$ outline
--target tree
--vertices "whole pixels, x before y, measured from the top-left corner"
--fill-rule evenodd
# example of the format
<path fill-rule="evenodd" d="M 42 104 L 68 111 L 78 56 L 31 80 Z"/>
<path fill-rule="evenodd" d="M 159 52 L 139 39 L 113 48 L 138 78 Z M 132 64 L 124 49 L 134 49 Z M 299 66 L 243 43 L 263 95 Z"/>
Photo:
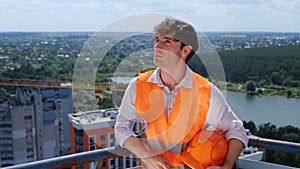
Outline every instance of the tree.
<path fill-rule="evenodd" d="M 247 81 L 245 85 L 246 85 L 246 89 L 248 94 L 254 94 L 256 90 L 256 83 L 254 81 L 250 80 L 248 81 Z"/>
<path fill-rule="evenodd" d="M 27 63 L 24 63 L 20 66 L 19 71 L 27 75 L 32 75 L 36 74 L 36 72 L 32 65 L 30 63 L 26 62 Z"/>
<path fill-rule="evenodd" d="M 282 136 L 282 140 L 284 140 L 294 142 L 299 142 L 299 134 L 295 133 L 284 133 Z"/>
<path fill-rule="evenodd" d="M 246 122 L 248 121 L 243 121 L 243 124 L 245 129 L 249 129 L 251 132 L 251 133 L 255 135 L 257 132 L 257 128 L 254 122 L 252 121 Z"/>
<path fill-rule="evenodd" d="M 113 108 L 115 107 L 114 104 L 112 97 L 112 95 L 110 94 L 106 94 L 104 98 L 100 99 L 99 100 L 97 104 L 98 104 L 99 109 Z"/>
<path fill-rule="evenodd" d="M 274 84 L 278 85 L 282 85 L 283 83 L 283 79 L 279 72 L 272 72 L 271 76 L 270 77 L 270 81 Z"/>
<path fill-rule="evenodd" d="M 258 136 L 266 138 L 274 139 L 278 139 L 276 137 L 277 127 L 274 125 L 270 123 L 266 123 L 266 124 L 259 125 L 259 129 Z"/>
<path fill-rule="evenodd" d="M 300 133 L 300 129 L 296 127 L 294 127 L 290 125 L 278 128 L 270 123 L 266 123 L 259 126 L 259 129 L 257 135 L 258 136 L 266 138 L 281 140 L 296 142 L 299 142 Z M 276 163 L 278 164 L 296 167 L 300 167 L 300 165 L 299 161 L 300 157 L 299 153 L 294 153 L 276 150 L 266 150 L 264 154 L 264 161 L 272 163 Z"/>
<path fill-rule="evenodd" d="M 264 79 L 260 80 L 258 83 L 258 87 L 266 87 L 268 84 L 268 82 Z"/>

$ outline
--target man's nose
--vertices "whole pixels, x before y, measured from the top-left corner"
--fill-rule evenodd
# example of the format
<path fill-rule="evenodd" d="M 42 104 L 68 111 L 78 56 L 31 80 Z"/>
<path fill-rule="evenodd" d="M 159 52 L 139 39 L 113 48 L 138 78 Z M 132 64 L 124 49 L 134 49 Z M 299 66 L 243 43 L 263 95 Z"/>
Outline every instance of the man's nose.
<path fill-rule="evenodd" d="M 154 48 L 162 49 L 162 43 L 160 42 L 155 42 L 154 44 Z"/>

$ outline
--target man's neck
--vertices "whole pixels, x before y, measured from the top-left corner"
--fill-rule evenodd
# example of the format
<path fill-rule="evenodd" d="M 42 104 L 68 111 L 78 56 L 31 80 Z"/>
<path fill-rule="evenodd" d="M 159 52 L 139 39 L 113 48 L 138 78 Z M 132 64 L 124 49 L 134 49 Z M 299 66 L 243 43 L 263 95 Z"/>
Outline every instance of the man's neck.
<path fill-rule="evenodd" d="M 178 65 L 177 67 L 167 68 L 169 69 L 163 68 L 161 68 L 160 77 L 163 83 L 168 87 L 170 91 L 174 90 L 175 86 L 179 84 L 182 79 L 184 78 L 186 71 L 186 66 L 185 64 L 183 65 Z"/>

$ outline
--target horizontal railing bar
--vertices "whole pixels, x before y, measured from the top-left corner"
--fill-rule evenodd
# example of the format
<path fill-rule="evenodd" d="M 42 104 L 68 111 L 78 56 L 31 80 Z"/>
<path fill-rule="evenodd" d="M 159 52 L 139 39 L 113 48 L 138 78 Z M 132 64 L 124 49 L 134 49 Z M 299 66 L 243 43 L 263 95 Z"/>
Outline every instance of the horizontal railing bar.
<path fill-rule="evenodd" d="M 130 155 L 130 152 L 125 149 L 119 148 L 111 147 L 109 148 L 101 149 L 90 151 L 83 152 L 69 155 L 58 157 L 32 162 L 8 167 L 5 169 L 50 169 L 48 168 L 54 169 L 65 168 L 89 162 L 97 161 L 98 160 L 102 160 L 106 158 L 111 158 L 121 156 L 125 156 Z"/>
<path fill-rule="evenodd" d="M 248 145 L 249 146 L 257 147 L 269 150 L 276 150 L 288 152 L 300 153 L 300 143 L 299 143 L 284 141 L 270 139 L 262 138 L 254 136 L 249 136 L 249 140 Z"/>
<path fill-rule="evenodd" d="M 16 165 L 5 168 L 8 169 L 44 169 L 53 168 L 51 169 L 65 168 L 77 165 L 104 159 L 107 158 L 111 158 L 121 156 L 127 156 L 131 154 L 130 152 L 125 149 L 118 147 L 111 147 L 109 148 L 83 152 L 64 156 L 47 159 L 39 161 L 31 162 L 29 163 Z M 271 150 L 277 150 L 291 152 L 300 152 L 300 143 L 296 143 L 269 139 L 261 138 L 254 136 L 249 136 L 249 141 L 248 145 L 266 149 Z"/>

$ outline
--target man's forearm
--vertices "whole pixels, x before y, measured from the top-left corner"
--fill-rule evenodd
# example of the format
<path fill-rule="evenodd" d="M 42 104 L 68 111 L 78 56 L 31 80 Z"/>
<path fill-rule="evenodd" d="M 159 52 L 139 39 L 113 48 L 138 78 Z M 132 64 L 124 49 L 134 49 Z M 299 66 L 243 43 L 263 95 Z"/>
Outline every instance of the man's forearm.
<path fill-rule="evenodd" d="M 145 166 L 150 169 L 155 168 L 171 169 L 173 167 L 168 160 L 164 157 L 158 154 L 155 154 L 145 148 L 138 138 L 130 137 L 124 142 L 124 147 L 126 148 L 134 154 L 144 162 Z"/>
<path fill-rule="evenodd" d="M 225 168 L 232 169 L 241 152 L 244 147 L 243 143 L 240 140 L 236 139 L 232 138 L 234 139 L 230 139 L 228 145 L 229 143 L 228 152 L 225 159 L 224 164 L 222 168 Z"/>
<path fill-rule="evenodd" d="M 138 138 L 133 137 L 129 137 L 124 143 L 124 147 L 130 151 L 138 157 L 140 158 L 147 157 L 151 155 L 148 150 L 144 147 Z"/>

